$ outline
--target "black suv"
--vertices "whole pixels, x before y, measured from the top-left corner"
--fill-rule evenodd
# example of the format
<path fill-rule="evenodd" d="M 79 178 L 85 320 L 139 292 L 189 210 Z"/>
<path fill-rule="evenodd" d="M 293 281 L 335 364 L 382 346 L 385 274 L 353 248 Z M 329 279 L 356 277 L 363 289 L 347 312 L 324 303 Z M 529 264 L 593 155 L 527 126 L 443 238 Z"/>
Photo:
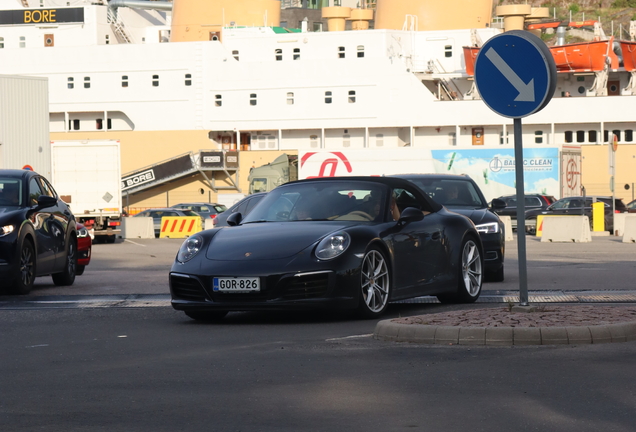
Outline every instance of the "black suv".
<path fill-rule="evenodd" d="M 468 175 L 435 174 L 405 174 L 393 176 L 406 179 L 414 183 L 431 197 L 436 202 L 443 205 L 452 211 L 469 217 L 474 223 L 481 238 L 485 255 L 485 280 L 495 282 L 504 281 L 504 264 L 505 242 L 504 224 L 494 211 L 505 207 L 505 203 L 497 199 L 493 200 L 490 208 L 479 187 Z"/>
<path fill-rule="evenodd" d="M 532 210 L 546 210 L 550 205 L 556 201 L 555 197 L 549 195 L 539 194 L 526 194 L 524 197 L 524 201 L 525 211 Z M 510 216 L 513 230 L 517 228 L 517 195 L 509 195 L 507 196 L 502 196 L 498 198 L 506 203 L 506 207 L 495 211 L 500 216 Z"/>
<path fill-rule="evenodd" d="M 560 199 L 555 202 L 545 209 L 528 210 L 525 212 L 526 224 L 526 231 L 531 234 L 536 234 L 536 221 L 538 215 L 584 215 L 588 216 L 591 228 L 593 226 L 592 207 L 592 202 L 599 201 L 604 203 L 604 210 L 605 229 L 613 234 L 612 197 L 602 196 L 574 196 Z M 615 198 L 615 213 L 626 213 L 628 210 L 621 198 Z"/>
<path fill-rule="evenodd" d="M 14 294 L 28 294 L 32 288 L 36 276 L 51 275 L 55 285 L 72 285 L 76 275 L 77 249 L 77 235 L 75 218 L 66 203 L 62 201 L 48 181 L 43 177 L 32 171 L 20 170 L 0 170 L 0 287 Z"/>

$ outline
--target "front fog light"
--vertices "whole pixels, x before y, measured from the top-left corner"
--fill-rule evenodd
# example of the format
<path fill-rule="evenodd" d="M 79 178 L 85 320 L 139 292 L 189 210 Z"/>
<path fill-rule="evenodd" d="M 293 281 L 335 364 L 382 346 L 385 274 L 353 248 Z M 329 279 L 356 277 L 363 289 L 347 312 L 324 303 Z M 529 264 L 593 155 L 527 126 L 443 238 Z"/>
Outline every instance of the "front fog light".
<path fill-rule="evenodd" d="M 201 249 L 204 240 L 200 237 L 195 235 L 186 239 L 181 246 L 178 253 L 177 258 L 178 262 L 184 263 L 188 261 L 194 257 Z"/>
<path fill-rule="evenodd" d="M 316 258 L 323 260 L 328 260 L 336 257 L 342 254 L 348 247 L 350 243 L 350 236 L 346 233 L 337 233 L 326 237 L 319 243 L 316 249 Z"/>

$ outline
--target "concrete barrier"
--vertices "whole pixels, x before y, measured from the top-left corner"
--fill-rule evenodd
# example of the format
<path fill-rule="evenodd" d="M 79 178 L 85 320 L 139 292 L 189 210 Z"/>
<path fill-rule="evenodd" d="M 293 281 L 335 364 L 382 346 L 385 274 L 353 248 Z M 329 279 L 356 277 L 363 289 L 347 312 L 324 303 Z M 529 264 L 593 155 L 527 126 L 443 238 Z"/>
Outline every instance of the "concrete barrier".
<path fill-rule="evenodd" d="M 162 217 L 159 238 L 185 238 L 190 236 L 193 234 L 202 230 L 202 219 L 198 216 L 179 216 L 175 217 Z"/>
<path fill-rule="evenodd" d="M 214 227 L 214 220 L 210 218 L 206 218 L 205 221 L 203 228 L 204 230 L 213 229 Z"/>
<path fill-rule="evenodd" d="M 135 238 L 142 239 L 155 238 L 153 219 L 150 217 L 125 217 L 121 219 L 121 238 L 128 239 Z"/>
<path fill-rule="evenodd" d="M 624 232 L 622 242 L 625 243 L 636 243 L 636 214 L 629 214 L 624 220 Z"/>
<path fill-rule="evenodd" d="M 505 235 L 505 241 L 513 241 L 514 239 L 513 234 L 512 221 L 510 216 L 499 216 L 500 220 L 504 223 Z"/>
<path fill-rule="evenodd" d="M 548 217 L 543 219 L 543 226 L 541 242 L 591 242 L 592 238 L 590 228 L 588 216 L 560 216 L 558 217 Z"/>
<path fill-rule="evenodd" d="M 619 236 L 623 236 L 625 232 L 625 224 L 627 219 L 631 219 L 636 218 L 636 214 L 632 213 L 615 213 L 614 216 L 614 231 L 613 235 Z"/>

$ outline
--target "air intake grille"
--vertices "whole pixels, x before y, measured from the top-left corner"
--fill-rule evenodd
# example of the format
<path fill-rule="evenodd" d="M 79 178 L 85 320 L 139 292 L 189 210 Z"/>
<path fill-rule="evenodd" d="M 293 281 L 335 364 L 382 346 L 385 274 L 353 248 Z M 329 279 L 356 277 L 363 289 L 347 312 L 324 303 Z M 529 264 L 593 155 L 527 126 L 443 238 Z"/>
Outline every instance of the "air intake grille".
<path fill-rule="evenodd" d="M 325 274 L 319 274 L 293 277 L 285 280 L 286 286 L 283 291 L 283 298 L 287 300 L 304 299 L 321 297 L 326 295 L 329 286 L 328 281 L 328 274 L 324 273 Z"/>
<path fill-rule="evenodd" d="M 193 301 L 206 301 L 206 295 L 202 286 L 198 280 L 191 278 L 189 278 L 172 275 L 170 278 L 170 285 L 173 297 L 173 298 L 177 299 Z"/>

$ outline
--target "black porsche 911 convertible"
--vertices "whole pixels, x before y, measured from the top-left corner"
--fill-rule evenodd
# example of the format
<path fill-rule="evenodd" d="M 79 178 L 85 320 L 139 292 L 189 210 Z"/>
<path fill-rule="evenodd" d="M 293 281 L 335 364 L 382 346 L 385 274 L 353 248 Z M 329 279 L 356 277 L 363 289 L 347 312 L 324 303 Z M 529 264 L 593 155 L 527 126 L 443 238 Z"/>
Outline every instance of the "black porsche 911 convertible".
<path fill-rule="evenodd" d="M 387 177 L 332 177 L 297 181 L 285 184 L 268 193 L 244 220 L 239 212 L 228 217 L 229 227 L 203 231 L 184 240 L 169 274 L 172 307 L 197 320 L 212 320 L 221 318 L 231 311 L 327 308 L 356 309 L 363 318 L 376 318 L 384 312 L 389 302 L 424 295 L 436 295 L 441 302 L 473 302 L 479 297 L 482 286 L 483 251 L 479 235 L 474 225 L 467 217 L 447 211 L 407 180 Z"/>

